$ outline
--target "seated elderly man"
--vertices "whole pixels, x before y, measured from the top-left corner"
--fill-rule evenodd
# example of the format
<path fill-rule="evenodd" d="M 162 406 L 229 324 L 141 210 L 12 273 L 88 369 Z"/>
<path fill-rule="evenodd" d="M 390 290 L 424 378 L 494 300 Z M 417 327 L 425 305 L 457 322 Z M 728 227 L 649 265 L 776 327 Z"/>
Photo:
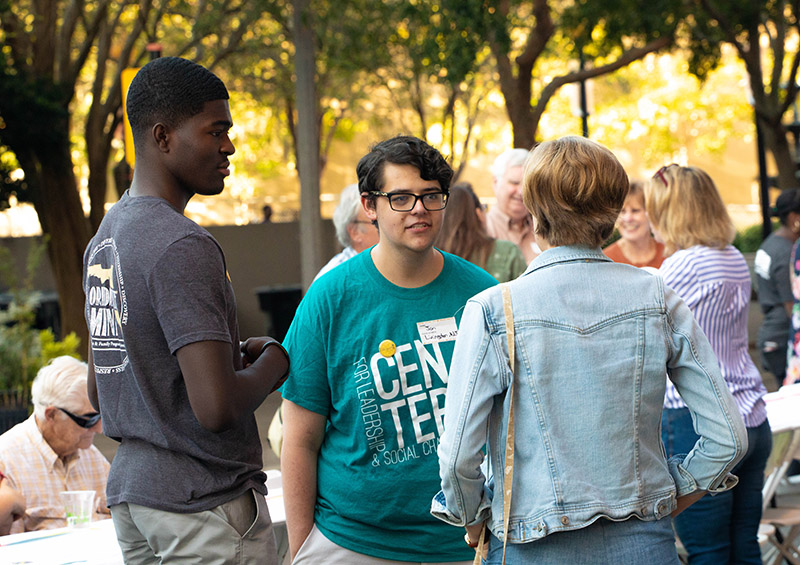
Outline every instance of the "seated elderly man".
<path fill-rule="evenodd" d="M 87 364 L 68 356 L 62 356 L 54 359 L 39 371 L 32 385 L 33 415 L 0 436 L 0 472 L 8 483 L 25 497 L 27 509 L 22 520 L 14 521 L 10 533 L 66 527 L 66 514 L 59 492 L 67 490 L 96 490 L 96 513 L 102 513 L 104 518 L 109 517 L 105 502 L 105 493 L 109 463 L 93 444 L 94 434 L 101 430 L 100 417 L 92 408 L 87 393 Z"/>

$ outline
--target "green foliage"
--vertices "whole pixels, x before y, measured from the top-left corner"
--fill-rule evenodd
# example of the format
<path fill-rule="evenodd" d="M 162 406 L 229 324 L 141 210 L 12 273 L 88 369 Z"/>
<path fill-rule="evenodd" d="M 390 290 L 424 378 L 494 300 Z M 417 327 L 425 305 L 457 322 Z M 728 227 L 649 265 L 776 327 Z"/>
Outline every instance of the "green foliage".
<path fill-rule="evenodd" d="M 752 111 L 741 93 L 741 84 L 746 78 L 745 71 L 732 54 L 723 59 L 725 66 L 711 73 L 703 83 L 687 72 L 688 63 L 684 54 L 650 56 L 612 74 L 594 79 L 591 84 L 594 106 L 590 120 L 591 137 L 622 155 L 636 155 L 637 166 L 627 169 L 632 179 L 648 176 L 666 162 L 681 160 L 684 154 L 693 159 L 701 155 L 718 159 L 728 147 L 731 140 L 745 138 L 752 130 Z M 542 121 L 542 133 L 545 138 L 569 134 L 576 121 L 558 121 L 558 116 L 569 112 L 571 101 L 566 95 L 555 97 Z"/>
<path fill-rule="evenodd" d="M 30 384 L 41 366 L 40 357 L 41 346 L 38 331 L 32 329 L 34 314 L 33 308 L 28 304 L 20 304 L 12 302 L 6 311 L 0 315 L 0 369 L 0 391 L 11 391 L 19 398 L 28 398 Z"/>
<path fill-rule="evenodd" d="M 0 144 L 0 211 L 7 209 L 9 206 L 9 200 L 12 195 L 19 201 L 24 201 L 27 195 L 26 191 L 27 185 L 23 180 L 12 178 L 12 173 L 18 166 L 15 156 Z M 2 125 L 2 118 L 0 115 L 0 125 Z"/>
<path fill-rule="evenodd" d="M 40 368 L 53 358 L 62 355 L 70 355 L 77 358 L 80 341 L 75 333 L 69 333 L 62 342 L 57 340 L 50 329 L 39 330 L 34 327 L 35 315 L 36 292 L 32 290 L 32 280 L 46 246 L 46 241 L 30 247 L 24 276 L 21 280 L 14 268 L 12 256 L 8 248 L 0 246 L 0 282 L 9 287 L 12 298 L 7 310 L 0 313 L 0 405 L 11 406 L 27 406 L 30 395 L 30 386 Z"/>
<path fill-rule="evenodd" d="M 57 340 L 54 333 L 49 328 L 39 331 L 39 338 L 41 349 L 41 357 L 42 365 L 46 364 L 51 360 L 57 357 L 68 355 L 80 360 L 81 358 L 78 352 L 80 345 L 80 340 L 74 332 L 69 333 L 63 340 Z"/>
<path fill-rule="evenodd" d="M 596 2 L 584 0 L 566 4 L 560 19 L 560 33 L 572 39 L 577 49 L 583 47 L 592 57 L 604 57 L 610 55 L 627 41 L 633 40 L 644 42 L 657 38 L 672 35 L 683 10 L 683 3 L 678 0 L 620 0 L 613 2 Z"/>
<path fill-rule="evenodd" d="M 617 228 L 615 227 L 612 233 L 609 237 L 600 247 L 604 248 L 619 240 L 621 237 L 619 232 Z"/>
<path fill-rule="evenodd" d="M 757 251 L 763 241 L 763 227 L 760 223 L 738 231 L 732 244 L 736 248 L 743 253 L 753 253 Z M 772 225 L 772 230 L 775 231 L 780 228 L 780 224 L 776 219 Z"/>

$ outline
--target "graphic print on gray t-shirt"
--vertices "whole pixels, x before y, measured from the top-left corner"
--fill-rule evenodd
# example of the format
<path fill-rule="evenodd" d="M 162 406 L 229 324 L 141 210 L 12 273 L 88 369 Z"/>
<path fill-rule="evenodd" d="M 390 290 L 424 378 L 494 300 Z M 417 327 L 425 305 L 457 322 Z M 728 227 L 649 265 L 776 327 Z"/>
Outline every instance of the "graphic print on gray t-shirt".
<path fill-rule="evenodd" d="M 128 315 L 124 279 L 120 266 L 119 257 L 114 239 L 108 238 L 99 243 L 88 256 L 86 272 L 88 323 L 95 370 L 96 374 L 118 373 L 124 370 L 128 363 L 128 358 L 125 346 L 123 331 Z"/>

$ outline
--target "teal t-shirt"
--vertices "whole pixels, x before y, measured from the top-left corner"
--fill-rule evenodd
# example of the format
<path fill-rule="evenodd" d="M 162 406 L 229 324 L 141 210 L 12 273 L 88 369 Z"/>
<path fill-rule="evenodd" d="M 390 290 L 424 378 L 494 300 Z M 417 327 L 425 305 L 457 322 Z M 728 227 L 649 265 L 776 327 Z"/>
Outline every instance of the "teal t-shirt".
<path fill-rule="evenodd" d="M 442 273 L 428 285 L 411 289 L 398 287 L 385 279 L 375 267 L 369 252 L 361 253 L 315 281 L 301 302 L 284 343 L 291 357 L 291 373 L 282 390 L 283 397 L 309 410 L 327 416 L 327 426 L 318 461 L 318 494 L 314 519 L 320 531 L 334 543 L 358 553 L 391 560 L 426 562 L 464 561 L 472 559 L 475 552 L 463 543 L 463 530 L 439 521 L 430 514 L 431 499 L 440 489 L 437 449 L 442 430 L 445 393 L 456 328 L 467 299 L 497 282 L 483 270 L 458 257 L 445 253 Z"/>

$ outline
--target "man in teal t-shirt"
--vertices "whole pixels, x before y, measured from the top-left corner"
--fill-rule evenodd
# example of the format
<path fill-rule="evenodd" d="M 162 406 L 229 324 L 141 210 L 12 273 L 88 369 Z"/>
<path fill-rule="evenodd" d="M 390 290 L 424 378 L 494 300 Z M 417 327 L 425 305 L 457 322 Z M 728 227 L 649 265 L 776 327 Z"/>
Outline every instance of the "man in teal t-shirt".
<path fill-rule="evenodd" d="M 364 564 L 394 562 L 437 563 L 471 563 L 474 552 L 463 542 L 464 531 L 438 521 L 429 514 L 430 499 L 439 489 L 437 449 L 442 427 L 448 371 L 461 311 L 468 298 L 497 282 L 473 264 L 432 247 L 440 228 L 453 172 L 438 151 L 419 139 L 402 135 L 377 144 L 358 164 L 359 189 L 367 216 L 378 225 L 380 243 L 319 278 L 304 296 L 285 341 L 293 366 L 284 389 L 284 435 L 282 467 L 290 548 L 294 563 L 333 563 Z"/>

